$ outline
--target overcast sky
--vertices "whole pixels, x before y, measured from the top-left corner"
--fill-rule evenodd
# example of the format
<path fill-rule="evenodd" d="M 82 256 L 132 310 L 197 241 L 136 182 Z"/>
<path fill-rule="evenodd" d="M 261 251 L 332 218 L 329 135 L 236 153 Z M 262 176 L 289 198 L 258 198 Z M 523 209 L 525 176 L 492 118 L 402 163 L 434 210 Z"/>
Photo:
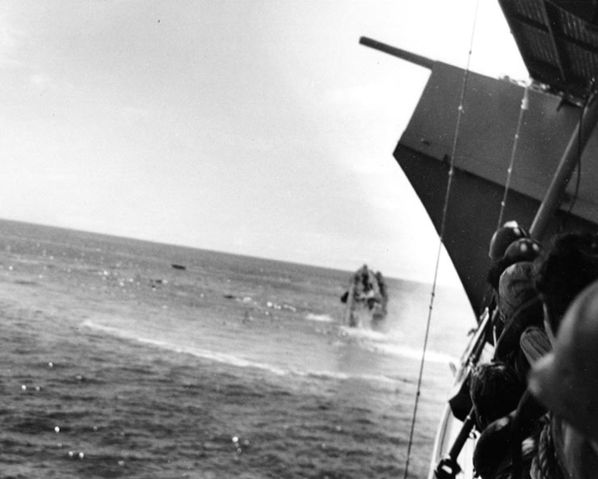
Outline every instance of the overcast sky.
<path fill-rule="evenodd" d="M 64 0 L 46 1 L 3 1 L 0 9 L 0 217 L 353 270 L 365 261 L 389 275 L 431 281 L 437 240 L 426 216 L 391 155 L 429 75 L 425 69 L 358 45 L 359 36 L 365 35 L 447 63 L 466 65 L 476 1 L 416 0 Z M 526 75 L 497 3 L 481 0 L 471 68 L 493 76 L 507 74 L 525 80 Z"/>

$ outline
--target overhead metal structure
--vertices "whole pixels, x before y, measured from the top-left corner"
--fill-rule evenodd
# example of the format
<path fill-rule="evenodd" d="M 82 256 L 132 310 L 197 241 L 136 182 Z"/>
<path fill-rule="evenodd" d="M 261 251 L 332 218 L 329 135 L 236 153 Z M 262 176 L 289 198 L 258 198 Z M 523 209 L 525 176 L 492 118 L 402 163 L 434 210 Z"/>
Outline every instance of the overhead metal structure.
<path fill-rule="evenodd" d="M 569 0 L 498 0 L 502 9 L 531 78 L 544 85 L 553 93 L 564 94 L 567 99 L 577 102 L 582 102 L 593 88 L 592 85 L 598 76 L 598 1 L 594 0 L 577 1 Z"/>

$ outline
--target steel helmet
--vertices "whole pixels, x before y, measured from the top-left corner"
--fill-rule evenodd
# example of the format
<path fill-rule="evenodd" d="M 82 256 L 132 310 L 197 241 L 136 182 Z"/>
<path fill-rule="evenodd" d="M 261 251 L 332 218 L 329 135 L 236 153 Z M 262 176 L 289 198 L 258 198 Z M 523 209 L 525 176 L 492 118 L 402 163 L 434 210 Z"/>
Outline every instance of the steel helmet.
<path fill-rule="evenodd" d="M 529 389 L 547 408 L 566 421 L 586 437 L 592 440 L 598 441 L 598 280 L 582 291 L 570 305 L 560 326 L 553 351 L 541 359 L 533 366 L 529 379 Z"/>
<path fill-rule="evenodd" d="M 538 258 L 542 250 L 540 243 L 530 238 L 520 238 L 509 245 L 506 250 L 503 257 L 493 263 L 488 273 L 487 281 L 497 290 L 500 276 L 507 268 L 516 263 L 521 262 L 532 262 Z"/>
<path fill-rule="evenodd" d="M 510 244 L 521 238 L 528 238 L 529 236 L 526 230 L 519 225 L 516 221 L 508 221 L 501 227 L 496 230 L 491 239 L 489 249 L 489 257 L 494 261 L 501 259 L 504 255 Z"/>
<path fill-rule="evenodd" d="M 514 263 L 523 261 L 530 262 L 535 260 L 540 254 L 542 249 L 540 243 L 528 237 L 524 237 L 514 241 L 506 249 L 503 258 L 507 265 L 510 265 Z"/>

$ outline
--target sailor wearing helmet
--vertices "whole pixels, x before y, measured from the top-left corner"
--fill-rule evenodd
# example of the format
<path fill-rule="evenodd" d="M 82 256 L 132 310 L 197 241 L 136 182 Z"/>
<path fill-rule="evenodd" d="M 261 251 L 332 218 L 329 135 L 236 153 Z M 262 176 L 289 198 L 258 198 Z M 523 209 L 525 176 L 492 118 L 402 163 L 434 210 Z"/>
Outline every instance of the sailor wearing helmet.
<path fill-rule="evenodd" d="M 529 388 L 532 393 L 552 414 L 548 432 L 551 437 L 558 465 L 564 478 L 585 478 L 596 477 L 598 467 L 598 281 L 588 286 L 574 301 L 566 313 L 553 344 L 553 351 L 538 361 L 533 368 L 529 378 Z"/>

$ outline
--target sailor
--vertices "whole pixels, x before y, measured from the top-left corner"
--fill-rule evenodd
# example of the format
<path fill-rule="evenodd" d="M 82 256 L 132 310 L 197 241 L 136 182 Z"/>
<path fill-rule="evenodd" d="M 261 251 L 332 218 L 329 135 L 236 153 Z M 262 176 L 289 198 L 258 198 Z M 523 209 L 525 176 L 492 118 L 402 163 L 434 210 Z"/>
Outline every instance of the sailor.
<path fill-rule="evenodd" d="M 523 238 L 529 238 L 529 233 L 515 221 L 507 221 L 504 225 L 496 230 L 491 239 L 489 247 L 489 256 L 492 261 L 498 261 L 503 257 L 509 245 L 518 239 Z"/>
<path fill-rule="evenodd" d="M 351 283 L 348 290 L 344 292 L 340 299 L 342 303 L 346 303 L 354 298 L 360 299 L 366 287 L 367 283 L 367 278 L 368 272 L 367 265 L 365 264 L 356 271 L 353 275 L 351 279 Z"/>
<path fill-rule="evenodd" d="M 503 271 L 509 266 L 518 262 L 533 262 L 542 254 L 542 247 L 539 242 L 530 238 L 521 238 L 516 240 L 509 245 L 500 261 L 500 265 Z"/>
<path fill-rule="evenodd" d="M 552 357 L 550 344 L 557 336 L 563 316 L 577 294 L 598 278 L 598 235 L 586 233 L 569 233 L 556 237 L 551 248 L 538 263 L 533 282 L 542 302 L 543 316 L 543 327 L 535 325 L 525 330 L 521 336 L 519 343 L 527 359 L 534 369 L 544 363 L 543 357 Z M 500 447 L 511 444 L 515 464 L 524 469 L 531 467 L 530 476 L 535 479 L 558 478 L 585 478 L 593 475 L 578 475 L 562 476 L 558 462 L 554 459 L 557 446 L 554 435 L 555 428 L 560 427 L 558 421 L 555 426 L 550 416 L 545 416 L 545 410 L 528 391 L 530 390 L 541 399 L 534 389 L 538 387 L 532 379 L 528 389 L 521 400 L 515 412 L 490 424 L 482 434 L 484 440 L 479 442 L 476 448 L 477 460 L 483 470 L 496 470 L 498 459 L 513 464 L 509 459 L 504 459 L 504 451 L 498 452 Z M 524 438 L 534 436 L 539 444 L 532 462 L 521 460 L 521 452 L 519 445 Z M 505 335 L 497 345 L 497 355 L 501 358 L 502 341 L 507 341 L 510 335 L 506 330 Z M 572 437 L 569 429 L 564 434 L 559 428 L 559 438 Z M 498 458 L 490 458 L 488 449 L 491 445 Z M 573 449 L 579 452 L 575 447 L 579 441 L 572 439 Z M 561 381 L 556 387 L 562 388 L 565 383 Z"/>
<path fill-rule="evenodd" d="M 498 357 L 517 349 L 520 337 L 527 327 L 536 325 L 541 326 L 542 310 L 538 295 L 535 288 L 533 279 L 535 272 L 534 261 L 539 258 L 542 250 L 541 245 L 536 241 L 529 238 L 520 238 L 509 245 L 501 259 L 495 263 L 493 274 L 500 274 L 495 286 L 496 290 L 498 311 L 494 325 L 496 337 L 501 337 L 496 346 Z"/>
<path fill-rule="evenodd" d="M 482 431 L 492 422 L 508 414 L 515 409 L 524 391 L 525 387 L 510 368 L 503 362 L 493 362 L 479 365 L 473 370 L 470 382 L 470 393 L 475 412 L 477 429 Z"/>
<path fill-rule="evenodd" d="M 543 315 L 542 305 L 535 287 L 535 262 L 539 259 L 542 249 L 540 244 L 527 236 L 527 232 L 517 226 L 508 224 L 496 232 L 490 246 L 490 257 L 494 260 L 489 275 L 489 281 L 494 287 L 497 310 L 495 325 L 499 336 L 495 346 L 494 364 L 484 366 L 485 374 L 473 374 L 470 391 L 475 412 L 482 417 L 478 421 L 478 427 L 482 432 L 474 454 L 474 465 L 477 474 L 484 478 L 511 477 L 512 470 L 511 447 L 513 443 L 513 425 L 517 410 L 527 385 L 526 376 L 532 361 L 549 351 L 550 347 L 542 326 Z M 533 402 L 524 400 L 524 410 L 521 433 L 526 436 L 532 435 L 537 428 L 537 418 L 546 412 Z M 525 466 L 527 471 L 534 450 L 529 441 L 525 443 Z M 527 420 L 527 414 L 532 418 Z"/>
<path fill-rule="evenodd" d="M 504 328 L 496 344 L 494 359 L 494 363 L 479 366 L 472 375 L 470 387 L 471 398 L 478 417 L 478 428 L 482 431 L 488 423 L 513 411 L 516 407 L 526 387 L 526 379 L 530 364 L 527 356 L 520 345 L 520 340 L 524 332 L 531 327 L 541 328 L 542 324 L 542 307 L 533 283 L 533 263 L 526 261 L 519 261 L 509 266 L 501 276 L 499 284 L 498 306 L 500 319 L 504 324 Z"/>
<path fill-rule="evenodd" d="M 534 266 L 532 262 L 528 261 L 521 261 L 512 264 L 506 268 L 500 276 L 498 288 L 498 306 L 501 320 L 504 324 L 508 324 L 512 319 L 517 310 L 526 304 L 527 302 L 535 300 L 539 301 L 538 295 L 533 285 Z"/>
<path fill-rule="evenodd" d="M 530 239 L 526 230 L 515 221 L 508 221 L 501 227 L 496 230 L 491 239 L 489 246 L 489 251 L 488 255 L 492 262 L 487 275 L 487 280 L 492 289 L 487 294 L 485 302 L 491 313 L 496 310 L 499 282 L 500 276 L 508 266 L 520 261 L 533 261 L 540 252 L 540 244 Z M 502 328 L 502 324 L 498 321 L 498 317 L 494 314 L 493 325 L 496 336 L 500 335 Z"/>
<path fill-rule="evenodd" d="M 500 277 L 499 286 L 498 302 L 499 316 L 503 324 L 502 332 L 496 344 L 495 351 L 495 358 L 504 361 L 513 371 L 524 387 L 526 383 L 526 379 L 530 364 L 526 352 L 522 347 L 522 338 L 530 333 L 529 328 L 534 328 L 534 333 L 544 334 L 541 329 L 543 324 L 542 305 L 533 283 L 534 265 L 530 262 L 517 262 L 508 267 Z M 537 346 L 534 342 L 531 346 Z"/>
<path fill-rule="evenodd" d="M 551 247 L 540 264 L 535 277 L 535 285 L 543 302 L 546 329 L 548 334 L 556 335 L 565 312 L 575 297 L 587 286 L 598 278 L 598 235 L 591 233 L 568 233 L 556 237 Z"/>
<path fill-rule="evenodd" d="M 529 389 L 552 413 L 549 424 L 543 431 L 547 450 L 553 449 L 556 458 L 555 465 L 560 469 L 561 477 L 568 478 L 585 478 L 596 477 L 598 469 L 598 348 L 598 281 L 588 286 L 574 301 L 564 316 L 555 339 L 553 351 L 535 364 L 529 379 Z M 537 459 L 534 477 L 541 477 L 541 461 Z M 540 442 L 540 453 L 544 443 Z"/>
<path fill-rule="evenodd" d="M 540 427 L 537 418 L 541 416 L 547 411 L 534 400 L 528 400 L 529 392 L 525 392 L 516 410 L 490 423 L 484 430 L 478 439 L 473 456 L 473 463 L 476 476 L 485 479 L 515 479 L 531 477 L 535 479 L 563 479 L 557 476 L 528 476 L 536 451 L 536 444 L 533 439 Z"/>
<path fill-rule="evenodd" d="M 364 293 L 371 289 L 370 277 L 370 273 L 369 269 L 365 263 L 360 270 L 358 272 L 359 276 L 360 274 L 361 286 L 361 291 Z"/>
<path fill-rule="evenodd" d="M 506 247 L 502 256 L 493 261 L 488 274 L 488 281 L 496 290 L 498 287 L 498 282 L 502 273 L 508 267 L 516 262 L 527 261 L 533 261 L 541 255 L 542 248 L 540 243 L 528 237 L 523 237 L 515 240 Z"/>
<path fill-rule="evenodd" d="M 535 264 L 529 261 L 519 261 L 507 267 L 500 277 L 498 291 L 498 306 L 500 313 L 500 317 L 504 325 L 504 329 L 496 347 L 496 355 L 500 357 L 511 352 L 519 347 L 521 337 L 529 328 L 533 328 L 532 337 L 542 332 L 543 324 L 543 315 L 542 304 L 534 283 L 535 271 Z M 533 240 L 524 239 L 515 242 L 512 246 L 520 246 L 516 243 L 524 244 Z M 538 253 L 526 256 L 523 253 L 520 257 L 530 259 L 538 257 Z M 524 380 L 526 374 L 521 375 Z"/>

